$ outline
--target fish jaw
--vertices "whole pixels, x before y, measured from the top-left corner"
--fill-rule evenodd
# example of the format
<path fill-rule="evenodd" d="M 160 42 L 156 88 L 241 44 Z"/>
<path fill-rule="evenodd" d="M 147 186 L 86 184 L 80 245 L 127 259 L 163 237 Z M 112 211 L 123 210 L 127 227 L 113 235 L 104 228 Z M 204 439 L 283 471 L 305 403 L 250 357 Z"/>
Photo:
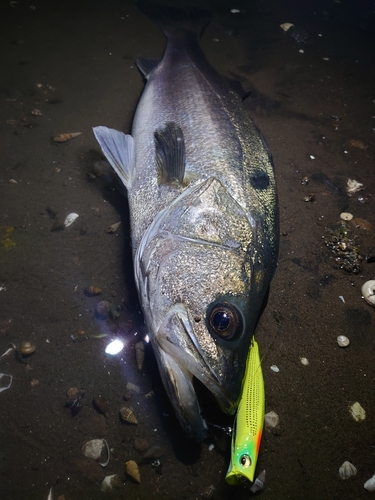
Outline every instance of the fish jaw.
<path fill-rule="evenodd" d="M 158 352 L 157 358 L 161 375 L 178 419 L 186 434 L 195 441 L 201 441 L 207 436 L 207 425 L 201 414 L 200 407 L 193 383 L 193 377 L 197 378 L 213 395 L 223 411 L 227 413 L 234 414 L 236 407 L 236 401 L 231 400 L 220 385 L 219 379 L 206 359 L 204 353 L 197 342 L 194 331 L 190 321 L 186 307 L 182 304 L 177 304 L 170 312 L 156 334 L 152 343 L 154 348 Z"/>

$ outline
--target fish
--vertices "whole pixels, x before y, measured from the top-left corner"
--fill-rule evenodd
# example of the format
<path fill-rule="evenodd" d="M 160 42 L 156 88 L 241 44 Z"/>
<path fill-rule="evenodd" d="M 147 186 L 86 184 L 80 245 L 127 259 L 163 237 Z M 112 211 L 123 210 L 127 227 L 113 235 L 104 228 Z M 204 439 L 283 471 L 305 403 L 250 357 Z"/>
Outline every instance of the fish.
<path fill-rule="evenodd" d="M 129 208 L 135 281 L 149 336 L 164 386 L 183 430 L 188 437 L 197 442 L 204 440 L 209 431 L 196 390 L 201 384 L 212 393 L 220 409 L 228 415 L 234 415 L 239 402 L 248 352 L 260 312 L 276 268 L 279 237 L 277 191 L 272 157 L 262 135 L 244 109 L 240 95 L 208 62 L 199 45 L 200 35 L 213 18 L 212 12 L 201 9 L 183 10 L 140 1 L 136 3 L 141 12 L 161 28 L 167 39 L 165 51 L 161 60 L 138 59 L 137 65 L 147 81 L 135 113 L 130 134 L 102 126 L 93 127 L 93 131 L 103 153 L 127 189 Z"/>

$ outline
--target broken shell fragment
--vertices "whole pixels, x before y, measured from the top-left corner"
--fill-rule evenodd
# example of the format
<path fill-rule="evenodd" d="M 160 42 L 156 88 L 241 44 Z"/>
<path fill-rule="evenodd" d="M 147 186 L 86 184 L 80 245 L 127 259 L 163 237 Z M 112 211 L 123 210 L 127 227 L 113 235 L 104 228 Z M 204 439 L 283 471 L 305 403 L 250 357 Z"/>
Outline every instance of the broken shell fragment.
<path fill-rule="evenodd" d="M 33 344 L 27 341 L 22 343 L 20 348 L 20 352 L 22 356 L 29 356 L 35 352 L 36 348 L 37 347 Z"/>
<path fill-rule="evenodd" d="M 65 227 L 67 227 L 71 225 L 79 216 L 77 213 L 70 213 L 66 218 L 64 222 Z"/>
<path fill-rule="evenodd" d="M 371 492 L 375 491 L 375 475 L 373 475 L 370 479 L 365 482 L 364 487 L 366 490 Z"/>
<path fill-rule="evenodd" d="M 284 23 L 279 26 L 285 31 L 287 31 L 293 26 L 295 25 L 291 23 L 290 23 Z"/>
<path fill-rule="evenodd" d="M 103 292 L 102 291 L 99 287 L 93 286 L 89 286 L 85 288 L 84 293 L 86 296 L 91 297 L 99 295 Z"/>
<path fill-rule="evenodd" d="M 363 297 L 367 303 L 373 306 L 375 306 L 375 280 L 369 280 L 362 285 L 361 292 Z"/>
<path fill-rule="evenodd" d="M 137 366 L 139 370 L 142 370 L 143 365 L 144 361 L 145 353 L 145 346 L 144 341 L 140 341 L 135 344 L 135 354 L 136 358 Z"/>
<path fill-rule="evenodd" d="M 120 415 L 123 421 L 124 421 L 131 424 L 138 424 L 137 418 L 136 417 L 131 409 L 126 407 L 122 407 L 120 410 Z"/>
<path fill-rule="evenodd" d="M 42 112 L 38 109 L 33 109 L 31 112 L 32 115 L 37 116 L 42 116 Z"/>
<path fill-rule="evenodd" d="M 279 422 L 279 417 L 276 412 L 272 411 L 270 411 L 264 415 L 265 425 L 265 427 L 272 428 L 274 428 L 278 426 Z"/>
<path fill-rule="evenodd" d="M 342 212 L 340 215 L 340 217 L 342 220 L 349 221 L 353 219 L 353 215 L 350 213 L 346 212 Z"/>
<path fill-rule="evenodd" d="M 63 143 L 68 141 L 82 134 L 79 132 L 77 133 L 68 133 L 60 134 L 54 137 L 54 141 L 58 143 Z"/>
<path fill-rule="evenodd" d="M 127 475 L 131 478 L 136 482 L 139 483 L 141 482 L 140 477 L 140 473 L 139 468 L 136 462 L 132 460 L 130 460 L 126 462 L 125 467 Z"/>
<path fill-rule="evenodd" d="M 340 477 L 344 480 L 348 479 L 353 476 L 356 475 L 357 471 L 356 467 L 348 461 L 345 461 L 341 466 L 339 469 L 339 473 Z"/>
<path fill-rule="evenodd" d="M 115 223 L 108 227 L 105 231 L 106 233 L 111 234 L 115 233 L 118 229 L 121 224 L 121 220 L 120 222 Z"/>
<path fill-rule="evenodd" d="M 112 491 L 115 489 L 120 488 L 122 485 L 121 481 L 118 475 L 116 474 L 112 474 L 114 475 L 109 475 L 104 478 L 102 482 L 101 489 L 102 492 L 105 493 Z"/>
<path fill-rule="evenodd" d="M 82 452 L 85 457 L 95 460 L 99 459 L 104 449 L 105 445 L 103 439 L 94 439 L 85 443 L 82 448 Z"/>
<path fill-rule="evenodd" d="M 348 179 L 347 184 L 347 190 L 348 194 L 354 194 L 364 189 L 364 185 L 361 183 L 353 179 Z"/>
<path fill-rule="evenodd" d="M 364 408 L 361 406 L 359 402 L 355 402 L 354 404 L 349 407 L 349 411 L 353 418 L 353 419 L 357 421 L 357 422 L 365 420 L 366 416 L 366 412 Z"/>
<path fill-rule="evenodd" d="M 8 374 L 0 373 L 0 392 L 2 392 L 10 388 L 12 383 L 12 380 L 13 376 Z"/>
<path fill-rule="evenodd" d="M 253 493 L 255 493 L 262 490 L 264 487 L 265 482 L 266 472 L 264 469 L 257 477 L 254 482 L 250 490 Z"/>
<path fill-rule="evenodd" d="M 340 347 L 347 347 L 350 343 L 350 342 L 349 338 L 343 335 L 339 335 L 337 338 L 337 342 Z"/>

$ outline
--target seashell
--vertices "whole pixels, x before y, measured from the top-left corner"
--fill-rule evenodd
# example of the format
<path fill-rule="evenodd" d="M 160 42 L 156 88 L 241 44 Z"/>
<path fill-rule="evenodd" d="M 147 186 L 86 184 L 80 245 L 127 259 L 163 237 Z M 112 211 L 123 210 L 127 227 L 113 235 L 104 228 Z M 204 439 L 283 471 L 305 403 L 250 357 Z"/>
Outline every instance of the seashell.
<path fill-rule="evenodd" d="M 100 396 L 98 398 L 94 398 L 92 401 L 93 407 L 100 413 L 104 415 L 108 412 L 109 406 L 109 405 L 108 401 L 104 398 Z"/>
<path fill-rule="evenodd" d="M 375 280 L 369 280 L 362 285 L 361 292 L 363 297 L 367 303 L 373 306 L 375 306 Z"/>
<path fill-rule="evenodd" d="M 346 347 L 350 344 L 350 340 L 345 336 L 343 335 L 339 335 L 337 338 L 337 342 L 340 347 Z"/>
<path fill-rule="evenodd" d="M 16 179 L 11 178 L 8 182 L 12 184 L 18 184 L 18 181 L 14 180 Z"/>
<path fill-rule="evenodd" d="M 366 490 L 371 492 L 375 491 L 375 475 L 373 475 L 370 479 L 365 482 L 364 487 Z"/>
<path fill-rule="evenodd" d="M 278 365 L 273 365 L 269 368 L 276 373 L 278 373 L 280 371 L 278 367 L 276 366 Z"/>
<path fill-rule="evenodd" d="M 104 478 L 101 485 L 101 492 L 106 493 L 110 492 L 115 489 L 119 488 L 122 484 L 120 479 L 118 475 L 116 474 L 112 474 L 114 475 L 109 475 Z"/>
<path fill-rule="evenodd" d="M 77 133 L 69 133 L 59 134 L 59 135 L 54 137 L 54 141 L 58 143 L 63 143 L 68 141 L 82 134 L 79 132 Z"/>
<path fill-rule="evenodd" d="M 116 223 L 113 224 L 106 229 L 105 232 L 109 234 L 112 234 L 116 232 L 121 224 L 121 220 L 120 222 Z"/>
<path fill-rule="evenodd" d="M 94 439 L 85 443 L 82 448 L 82 452 L 85 457 L 95 460 L 99 459 L 104 449 L 105 445 L 103 439 Z"/>
<path fill-rule="evenodd" d="M 264 469 L 257 477 L 254 482 L 250 490 L 253 493 L 257 493 L 257 492 L 262 490 L 264 487 L 266 475 L 266 471 Z"/>
<path fill-rule="evenodd" d="M 124 421 L 131 424 L 138 424 L 137 418 L 136 417 L 131 409 L 126 407 L 122 407 L 120 410 L 120 415 L 123 421 Z"/>
<path fill-rule="evenodd" d="M 100 462 L 100 464 L 103 468 L 107 466 L 109 464 L 110 458 L 110 451 L 109 446 L 106 440 L 103 438 L 102 440 L 106 448 L 107 454 L 107 460 L 104 462 Z"/>
<path fill-rule="evenodd" d="M 353 179 L 348 179 L 347 184 L 347 190 L 348 194 L 354 194 L 364 189 L 364 185 L 361 183 Z"/>
<path fill-rule="evenodd" d="M 359 402 L 357 402 L 355 403 L 349 407 L 349 411 L 354 419 L 355 420 L 358 422 L 366 419 L 366 412 Z"/>
<path fill-rule="evenodd" d="M 356 475 L 357 471 L 356 467 L 348 461 L 345 461 L 341 466 L 339 469 L 339 473 L 340 477 L 344 480 L 348 479 L 353 476 Z"/>
<path fill-rule="evenodd" d="M 201 496 L 202 498 L 206 500 L 210 500 L 213 498 L 214 494 L 214 493 L 216 489 L 213 485 L 210 485 L 203 493 Z"/>
<path fill-rule="evenodd" d="M 140 477 L 140 473 L 139 468 L 136 462 L 132 460 L 130 460 L 126 462 L 125 467 L 127 475 L 131 478 L 136 482 L 139 483 L 141 482 Z"/>
<path fill-rule="evenodd" d="M 95 310 L 95 315 L 98 319 L 102 319 L 103 320 L 108 318 L 111 307 L 112 307 L 110 302 L 106 301 L 101 301 L 96 305 Z"/>
<path fill-rule="evenodd" d="M 300 360 L 301 364 L 305 366 L 308 366 L 309 364 L 309 362 L 307 358 L 303 357 L 301 357 Z"/>
<path fill-rule="evenodd" d="M 22 343 L 20 348 L 20 352 L 22 355 L 23 356 L 29 356 L 35 352 L 36 348 L 36 346 L 27 341 Z"/>
<path fill-rule="evenodd" d="M 80 392 L 78 388 L 74 387 L 70 387 L 67 391 L 66 393 L 68 397 L 72 399 L 76 399 L 78 395 L 79 391 Z"/>
<path fill-rule="evenodd" d="M 342 212 L 341 214 L 340 212 L 340 217 L 342 220 L 349 221 L 353 219 L 353 215 L 350 213 L 346 212 Z"/>
<path fill-rule="evenodd" d="M 145 453 L 144 452 L 149 449 L 149 444 L 147 440 L 142 438 L 135 438 L 133 442 L 133 447 L 138 451 L 141 453 Z"/>
<path fill-rule="evenodd" d="M 70 213 L 66 218 L 64 222 L 65 227 L 67 227 L 71 225 L 79 216 L 78 214 L 74 213 Z"/>
<path fill-rule="evenodd" d="M 142 370 L 143 365 L 144 361 L 145 353 L 145 346 L 144 341 L 140 341 L 135 344 L 135 354 L 136 358 L 137 366 L 139 370 Z"/>
<path fill-rule="evenodd" d="M 84 293 L 86 296 L 90 297 L 99 295 L 103 292 L 102 291 L 99 287 L 93 286 L 89 286 L 85 288 Z"/>
<path fill-rule="evenodd" d="M 33 109 L 31 112 L 32 115 L 37 116 L 42 116 L 42 112 L 38 109 Z"/>
<path fill-rule="evenodd" d="M 290 23 L 284 23 L 279 26 L 285 31 L 287 31 L 293 26 L 295 25 L 291 23 Z"/>
<path fill-rule="evenodd" d="M 279 422 L 279 417 L 276 412 L 272 411 L 270 411 L 264 415 L 265 425 L 266 427 L 270 428 L 274 428 L 278 426 Z"/>

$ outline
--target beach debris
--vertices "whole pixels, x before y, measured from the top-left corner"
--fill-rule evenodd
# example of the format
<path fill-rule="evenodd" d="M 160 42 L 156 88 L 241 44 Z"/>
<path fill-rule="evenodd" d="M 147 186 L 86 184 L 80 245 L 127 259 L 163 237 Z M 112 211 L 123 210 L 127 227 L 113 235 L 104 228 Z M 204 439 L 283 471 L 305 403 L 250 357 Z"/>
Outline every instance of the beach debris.
<path fill-rule="evenodd" d="M 8 374 L 0 373 L 0 392 L 2 392 L 10 388 L 12 384 L 12 382 L 13 376 Z"/>
<path fill-rule="evenodd" d="M 15 352 L 16 351 L 16 347 L 13 343 L 9 343 L 11 344 L 8 344 L 8 348 L 0 357 L 0 359 L 4 357 L 9 355 L 10 354 Z M 0 288 L 1 290 L 1 286 Z"/>
<path fill-rule="evenodd" d="M 349 461 L 345 461 L 341 466 L 339 469 L 339 474 L 341 478 L 341 479 L 346 480 L 355 475 L 356 475 L 357 471 L 356 467 L 351 463 Z"/>
<path fill-rule="evenodd" d="M 140 341 L 135 344 L 135 354 L 136 358 L 137 366 L 139 370 L 142 370 L 145 356 L 145 345 L 144 341 Z"/>
<path fill-rule="evenodd" d="M 353 179 L 351 179 L 349 178 L 347 182 L 347 193 L 350 194 L 354 194 L 364 189 L 364 187 L 363 183 L 361 183 Z"/>
<path fill-rule="evenodd" d="M 285 31 L 287 31 L 293 26 L 295 25 L 291 23 L 290 23 L 284 23 L 279 26 Z"/>
<path fill-rule="evenodd" d="M 279 422 L 279 417 L 277 413 L 272 410 L 270 412 L 266 413 L 264 417 L 265 423 L 265 427 L 270 428 L 274 428 L 278 426 Z"/>
<path fill-rule="evenodd" d="M 7 181 L 12 184 L 18 184 L 18 181 L 12 178 Z"/>
<path fill-rule="evenodd" d="M 371 305 L 375 307 L 375 280 L 369 280 L 362 285 L 361 290 L 362 295 L 366 302 Z"/>
<path fill-rule="evenodd" d="M 139 394 L 141 391 L 139 386 L 129 381 L 126 385 L 126 389 L 129 391 L 131 391 Z"/>
<path fill-rule="evenodd" d="M 202 496 L 201 494 L 202 499 L 206 500 L 210 500 L 213 498 L 214 494 L 214 493 L 216 489 L 213 485 L 209 485 L 211 486 L 208 486 L 202 494 Z"/>
<path fill-rule="evenodd" d="M 123 421 L 134 425 L 138 424 L 138 421 L 135 415 L 131 409 L 127 407 L 122 407 L 120 410 L 120 416 Z"/>
<path fill-rule="evenodd" d="M 132 460 L 130 460 L 125 463 L 125 469 L 128 476 L 136 482 L 139 483 L 141 482 L 139 468 L 136 462 Z"/>
<path fill-rule="evenodd" d="M 118 488 L 122 486 L 121 480 L 117 474 L 112 474 L 114 475 L 109 475 L 104 478 L 101 485 L 101 491 L 104 493 L 110 492 L 113 490 Z"/>
<path fill-rule="evenodd" d="M 92 400 L 92 404 L 96 411 L 97 411 L 100 413 L 105 416 L 109 409 L 109 404 L 107 400 L 101 396 L 97 397 Z"/>
<path fill-rule="evenodd" d="M 262 490 L 264 487 L 266 475 L 266 471 L 264 469 L 257 477 L 254 482 L 250 490 L 253 493 L 257 493 L 257 492 Z"/>
<path fill-rule="evenodd" d="M 359 402 L 356 402 L 350 406 L 349 407 L 349 411 L 354 420 L 358 421 L 357 422 L 365 420 L 366 416 L 366 412 L 364 408 L 361 406 Z"/>
<path fill-rule="evenodd" d="M 30 342 L 28 341 L 26 341 L 22 343 L 20 347 L 19 352 L 22 357 L 27 357 L 32 355 L 35 351 L 36 350 L 36 346 Z"/>
<path fill-rule="evenodd" d="M 308 366 L 309 364 L 309 362 L 307 358 L 305 357 L 301 357 L 300 360 L 301 364 L 305 366 Z"/>
<path fill-rule="evenodd" d="M 115 223 L 106 228 L 105 232 L 109 234 L 115 234 L 121 224 L 121 220 L 120 222 Z"/>
<path fill-rule="evenodd" d="M 81 135 L 81 132 L 76 132 L 78 133 L 66 133 L 60 134 L 54 137 L 54 141 L 58 143 L 63 143 L 68 141 L 72 139 Z"/>
<path fill-rule="evenodd" d="M 347 221 L 349 221 L 353 219 L 353 215 L 350 213 L 346 212 L 342 212 L 341 214 L 340 212 L 340 219 Z"/>
<path fill-rule="evenodd" d="M 33 109 L 31 112 L 32 115 L 35 116 L 42 116 L 42 112 L 38 109 Z"/>
<path fill-rule="evenodd" d="M 82 452 L 85 457 L 95 460 L 99 459 L 105 447 L 105 444 L 103 439 L 94 439 L 85 443 L 82 447 Z"/>
<path fill-rule="evenodd" d="M 364 487 L 367 491 L 371 492 L 375 491 L 375 475 L 372 476 L 372 477 L 365 482 Z"/>
<path fill-rule="evenodd" d="M 339 335 L 337 338 L 337 342 L 340 347 L 347 347 L 350 343 L 350 342 L 349 338 L 343 335 Z"/>
<path fill-rule="evenodd" d="M 281 370 L 275 365 L 272 365 L 270 368 L 273 372 L 277 373 Z"/>
<path fill-rule="evenodd" d="M 364 141 L 356 139 L 351 139 L 350 141 L 349 139 L 348 145 L 355 148 L 364 149 L 364 150 L 368 148 L 368 143 L 367 145 Z"/>
<path fill-rule="evenodd" d="M 101 301 L 96 304 L 95 311 L 95 316 L 99 319 L 104 320 L 108 318 L 109 316 L 110 311 L 112 307 L 111 303 L 108 301 Z"/>
<path fill-rule="evenodd" d="M 67 227 L 68 227 L 80 216 L 76 213 L 70 213 L 66 218 L 64 222 L 64 226 Z"/>
<path fill-rule="evenodd" d="M 86 296 L 91 297 L 99 295 L 103 292 L 102 291 L 99 287 L 95 286 L 89 286 L 85 288 L 84 293 Z"/>
<path fill-rule="evenodd" d="M 64 407 L 70 409 L 71 413 L 71 416 L 74 417 L 79 413 L 83 405 L 83 401 L 85 393 L 77 388 L 75 387 L 70 387 L 67 392 L 68 400 L 65 404 Z"/>
<path fill-rule="evenodd" d="M 107 458 L 104 462 L 100 462 L 100 464 L 103 468 L 107 466 L 109 464 L 110 458 L 110 449 L 108 444 L 106 440 L 103 438 L 102 440 L 105 446 L 107 454 Z"/>

